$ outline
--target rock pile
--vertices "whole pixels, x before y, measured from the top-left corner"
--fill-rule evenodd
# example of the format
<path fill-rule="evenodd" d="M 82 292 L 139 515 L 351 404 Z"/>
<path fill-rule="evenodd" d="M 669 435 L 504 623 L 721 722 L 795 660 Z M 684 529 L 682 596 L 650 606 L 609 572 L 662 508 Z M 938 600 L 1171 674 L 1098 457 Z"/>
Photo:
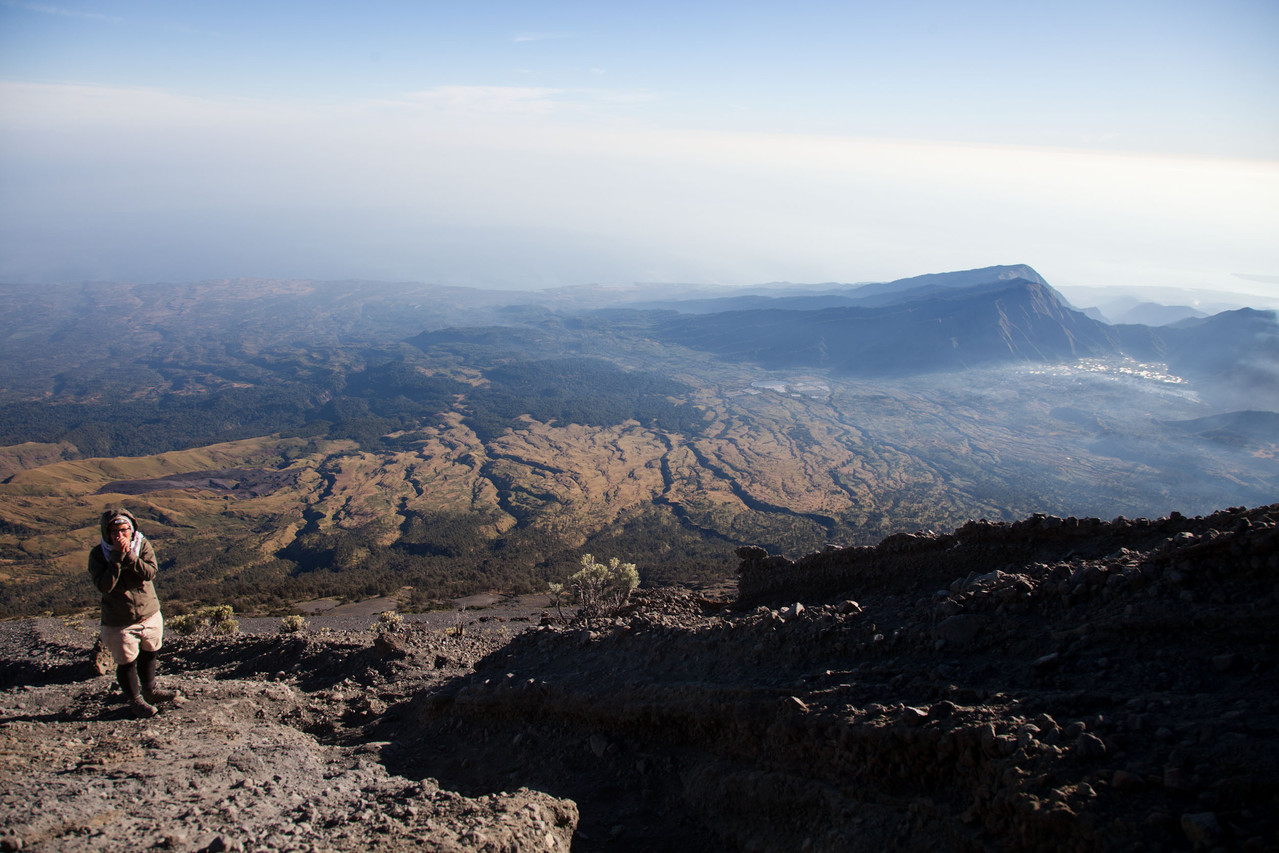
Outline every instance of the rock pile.
<path fill-rule="evenodd" d="M 745 602 L 828 596 L 845 589 L 877 590 L 951 583 L 957 574 L 988 573 L 992 566 L 1094 561 L 1123 549 L 1162 569 L 1173 561 L 1201 562 L 1207 552 L 1245 558 L 1253 569 L 1279 571 L 1279 536 L 1273 528 L 1273 507 L 1231 508 L 1206 517 L 1188 518 L 1176 513 L 1158 520 L 1119 518 L 1107 523 L 1095 518 L 1061 518 L 1039 514 L 1015 523 L 973 521 L 949 534 L 926 532 L 894 534 L 874 546 L 833 548 L 795 560 L 770 555 L 757 545 L 739 548 L 739 599 Z"/>
<path fill-rule="evenodd" d="M 396 727 L 396 767 L 430 766 L 453 784 L 481 790 L 519 780 L 579 802 L 586 834 L 611 840 L 608 849 L 688 849 L 689 838 L 654 829 L 673 824 L 698 827 L 702 850 L 1086 850 L 1279 849 L 1279 758 L 1275 626 L 1279 621 L 1279 506 L 1227 510 L 1206 518 L 1101 522 L 1037 517 L 1011 525 L 973 523 L 952 534 L 895 536 L 875 548 L 825 552 L 794 561 L 745 550 L 740 604 L 712 612 L 693 596 L 667 591 L 642 599 L 635 612 L 605 625 L 530 630 L 481 663 L 474 674 L 419 700 L 407 725 Z M 463 751 L 448 746 L 447 732 L 483 733 Z"/>

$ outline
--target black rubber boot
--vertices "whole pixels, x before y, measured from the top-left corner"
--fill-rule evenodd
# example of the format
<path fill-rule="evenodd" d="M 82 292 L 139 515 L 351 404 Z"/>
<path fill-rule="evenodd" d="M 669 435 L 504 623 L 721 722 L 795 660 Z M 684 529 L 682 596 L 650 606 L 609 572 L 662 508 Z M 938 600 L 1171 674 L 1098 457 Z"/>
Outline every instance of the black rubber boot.
<path fill-rule="evenodd" d="M 157 713 L 157 709 L 143 698 L 141 684 L 138 671 L 138 662 L 134 661 L 127 664 L 118 666 L 116 673 L 117 681 L 121 687 L 129 704 L 130 711 L 135 717 L 142 718 L 151 717 Z"/>
<path fill-rule="evenodd" d="M 174 700 L 176 696 L 175 692 L 158 689 L 156 682 L 158 661 L 156 652 L 147 650 L 140 650 L 137 660 L 138 672 L 141 688 L 141 695 L 148 703 L 155 704 L 162 702 Z"/>

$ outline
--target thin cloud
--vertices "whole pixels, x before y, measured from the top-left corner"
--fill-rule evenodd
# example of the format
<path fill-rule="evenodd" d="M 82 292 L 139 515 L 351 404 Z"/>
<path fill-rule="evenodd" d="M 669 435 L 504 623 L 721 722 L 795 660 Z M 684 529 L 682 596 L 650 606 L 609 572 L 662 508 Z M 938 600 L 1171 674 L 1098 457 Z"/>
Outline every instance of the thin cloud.
<path fill-rule="evenodd" d="M 557 109 L 556 98 L 562 94 L 562 90 L 552 88 L 501 86 L 460 86 L 440 86 L 406 95 L 405 99 L 412 103 L 473 112 L 496 113 L 548 113 Z"/>
<path fill-rule="evenodd" d="M 580 90 L 584 95 L 599 103 L 621 105 L 644 104 L 661 101 L 661 96 L 654 92 L 641 90 L 620 90 L 591 88 Z"/>
<path fill-rule="evenodd" d="M 1118 283 L 1219 288 L 1277 269 L 1273 235 L 1279 226 L 1279 163 L 805 135 L 714 132 L 663 127 L 609 90 L 447 85 L 380 101 L 328 102 L 193 98 L 160 90 L 0 82 L 0 158 L 11 164 L 7 204 L 0 212 L 0 279 L 67 278 L 72 267 L 90 277 L 208 277 L 201 269 L 306 271 L 310 275 L 410 278 L 554 284 L 655 279 L 720 282 L 881 280 L 919 269 L 957 269 L 1026 258 L 1057 285 Z M 151 257 L 155 243 L 168 241 L 178 269 Z"/>
<path fill-rule="evenodd" d="M 402 95 L 397 99 L 378 103 L 384 108 L 400 104 L 477 115 L 545 116 L 578 117 L 590 116 L 605 122 L 611 108 L 624 108 L 651 103 L 660 99 L 653 92 L 614 90 L 603 88 L 566 88 L 519 86 L 476 86 L 454 85 L 435 87 Z"/>
<path fill-rule="evenodd" d="M 519 43 L 566 39 L 575 37 L 572 33 L 554 32 L 524 32 L 513 35 L 511 39 L 514 42 Z"/>
<path fill-rule="evenodd" d="M 13 0 L 0 0 L 0 4 L 6 6 L 44 14 L 75 18 L 113 22 L 121 22 L 121 18 L 109 16 L 100 13 L 86 12 L 38 3 L 13 2 Z"/>

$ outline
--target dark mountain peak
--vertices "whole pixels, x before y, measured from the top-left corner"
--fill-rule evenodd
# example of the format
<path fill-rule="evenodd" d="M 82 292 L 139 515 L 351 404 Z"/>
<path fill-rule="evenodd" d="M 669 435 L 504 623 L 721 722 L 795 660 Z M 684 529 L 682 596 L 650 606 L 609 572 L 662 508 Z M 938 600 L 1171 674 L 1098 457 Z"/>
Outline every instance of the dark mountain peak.
<path fill-rule="evenodd" d="M 1015 263 L 1009 266 L 986 266 L 979 270 L 960 270 L 952 272 L 932 272 L 926 275 L 917 275 L 910 278 L 859 285 L 850 292 L 854 297 L 863 298 L 884 294 L 902 294 L 918 290 L 947 290 L 1020 279 L 1039 284 L 1049 283 L 1027 263 Z"/>
<path fill-rule="evenodd" d="M 852 290 L 852 304 L 823 306 L 813 302 L 779 302 L 767 307 L 678 318 L 661 325 L 669 340 L 734 359 L 754 361 L 768 367 L 823 367 L 854 375 L 897 375 L 954 371 L 975 367 L 1022 362 L 1063 362 L 1085 357 L 1123 357 L 1166 362 L 1173 371 L 1188 375 L 1216 375 L 1271 395 L 1279 390 L 1279 323 L 1275 312 L 1245 308 L 1162 327 L 1133 324 L 1111 326 L 1079 311 L 1029 267 L 1012 266 L 909 279 L 904 282 L 930 282 L 899 292 L 884 291 L 895 283 Z M 864 298 L 861 294 L 874 287 L 882 289 Z"/>
<path fill-rule="evenodd" d="M 1274 310 L 1261 310 L 1250 308 L 1241 308 L 1222 312 L 1207 317 L 1189 318 L 1173 324 L 1172 327 L 1178 329 L 1230 329 L 1249 328 L 1262 329 L 1276 325 L 1279 320 L 1279 313 Z"/>
<path fill-rule="evenodd" d="M 1024 264 L 1000 265 L 970 270 L 935 273 L 900 279 L 887 283 L 900 289 L 908 289 L 920 286 L 934 285 L 959 288 L 999 281 L 1003 281 L 1020 279 L 1043 285 L 1049 284 L 1031 266 Z"/>
<path fill-rule="evenodd" d="M 1279 408 L 1279 315 L 1275 312 L 1245 308 L 1220 313 L 1207 318 L 1158 329 L 1169 368 L 1184 375 L 1213 380 L 1204 388 L 1216 398 L 1228 388 L 1236 390 L 1218 403 L 1243 408 Z"/>
<path fill-rule="evenodd" d="M 974 300 L 1005 298 L 1009 296 L 1035 299 L 1061 310 L 1070 310 L 1068 303 L 1061 294 L 1045 282 L 1018 277 L 995 279 L 971 285 L 917 288 L 906 292 L 909 298 L 901 300 L 902 305 L 912 301 L 956 302 Z"/>
<path fill-rule="evenodd" d="M 995 266 L 971 270 L 936 273 L 900 279 L 890 282 L 861 285 L 849 291 L 850 295 L 861 300 L 878 297 L 882 305 L 885 297 L 913 298 L 918 295 L 929 295 L 952 289 L 963 289 L 1020 280 L 1045 286 L 1049 284 L 1028 264 Z"/>
<path fill-rule="evenodd" d="M 1171 343 L 1180 344 L 1182 348 L 1217 353 L 1229 361 L 1235 360 L 1246 351 L 1253 351 L 1253 356 L 1271 362 L 1279 361 L 1279 314 L 1274 311 L 1262 311 L 1248 308 L 1222 312 L 1204 319 L 1188 320 L 1160 330 L 1163 337 Z"/>
<path fill-rule="evenodd" d="M 670 340 L 732 358 L 752 360 L 771 367 L 814 366 L 858 375 L 892 375 L 959 370 L 974 366 L 1026 361 L 1046 362 L 1117 353 L 1118 343 L 1107 327 L 1070 308 L 1053 288 L 1042 281 L 1017 277 L 988 277 L 972 285 L 941 288 L 927 287 L 909 291 L 909 297 L 878 304 L 808 310 L 763 309 L 678 318 L 663 327 Z"/>

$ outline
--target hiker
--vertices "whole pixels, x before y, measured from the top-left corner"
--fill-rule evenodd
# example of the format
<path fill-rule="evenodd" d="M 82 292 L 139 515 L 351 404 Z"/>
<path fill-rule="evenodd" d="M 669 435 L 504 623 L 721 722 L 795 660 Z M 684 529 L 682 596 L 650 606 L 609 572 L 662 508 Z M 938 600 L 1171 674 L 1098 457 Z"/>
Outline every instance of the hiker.
<path fill-rule="evenodd" d="M 110 509 L 102 514 L 100 521 L 101 541 L 89 554 L 88 571 L 102 594 L 101 638 L 117 665 L 116 678 L 129 704 L 129 709 L 135 717 L 146 718 L 158 713 L 154 703 L 182 701 L 175 691 L 161 691 L 156 684 L 157 654 L 163 642 L 163 620 L 153 582 L 159 568 L 153 546 L 138 529 L 135 517 L 127 509 Z"/>

